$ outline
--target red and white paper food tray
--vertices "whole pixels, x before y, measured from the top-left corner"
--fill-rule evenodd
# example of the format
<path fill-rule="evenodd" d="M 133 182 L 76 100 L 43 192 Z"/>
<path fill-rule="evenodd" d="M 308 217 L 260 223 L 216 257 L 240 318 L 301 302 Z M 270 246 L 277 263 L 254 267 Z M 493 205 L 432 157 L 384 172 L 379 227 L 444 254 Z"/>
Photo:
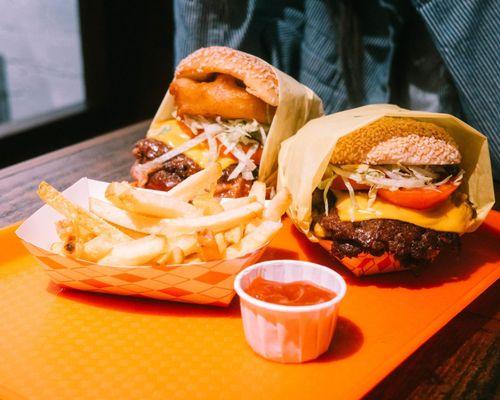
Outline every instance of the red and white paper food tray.
<path fill-rule="evenodd" d="M 17 229 L 16 233 L 31 254 L 39 260 L 50 277 L 52 281 L 62 286 L 87 291 L 158 299 L 200 304 L 227 306 L 235 295 L 233 284 L 235 275 L 245 267 L 256 262 L 265 250 L 265 246 L 240 258 L 192 264 L 161 266 L 105 266 L 82 260 L 65 257 L 50 251 L 51 245 L 59 240 L 56 231 L 55 222 L 64 218 L 46 204 L 32 215 Z M 87 209 L 89 196 L 105 200 L 106 182 L 83 178 L 62 192 L 64 196 L 81 206 Z"/>

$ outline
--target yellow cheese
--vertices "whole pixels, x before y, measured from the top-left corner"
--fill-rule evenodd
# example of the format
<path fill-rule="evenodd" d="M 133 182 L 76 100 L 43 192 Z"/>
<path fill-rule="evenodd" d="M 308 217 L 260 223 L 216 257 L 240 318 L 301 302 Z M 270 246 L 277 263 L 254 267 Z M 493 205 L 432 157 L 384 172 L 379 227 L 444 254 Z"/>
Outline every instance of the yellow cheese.
<path fill-rule="evenodd" d="M 361 210 L 356 210 L 354 214 L 354 221 L 361 221 L 373 219 L 392 219 L 410 223 L 422 227 L 439 231 L 462 233 L 466 231 L 472 217 L 472 209 L 464 201 L 457 207 L 449 198 L 445 203 L 438 207 L 428 210 L 415 210 L 394 205 L 377 197 L 372 207 L 373 212 L 366 211 L 368 198 L 366 192 L 357 192 L 355 196 L 358 205 Z M 336 206 L 339 217 L 341 221 L 351 221 L 350 211 L 352 204 L 348 192 L 340 191 L 333 191 L 337 199 Z"/>
<path fill-rule="evenodd" d="M 160 141 L 172 148 L 175 148 L 186 142 L 192 138 L 188 133 L 184 132 L 175 119 L 171 119 L 156 125 L 153 127 L 154 131 L 159 133 L 147 136 Z M 208 145 L 204 142 L 184 152 L 185 155 L 197 163 L 201 168 L 205 168 L 209 161 L 209 152 Z M 231 157 L 221 155 L 217 161 L 221 164 L 222 170 L 237 162 Z"/>

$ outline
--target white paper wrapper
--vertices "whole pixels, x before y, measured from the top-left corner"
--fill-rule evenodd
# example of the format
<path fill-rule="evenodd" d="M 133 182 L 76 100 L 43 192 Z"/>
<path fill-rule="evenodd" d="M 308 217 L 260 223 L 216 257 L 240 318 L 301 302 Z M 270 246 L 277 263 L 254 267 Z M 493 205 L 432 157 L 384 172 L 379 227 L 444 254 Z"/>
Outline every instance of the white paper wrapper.
<path fill-rule="evenodd" d="M 69 258 L 53 253 L 50 249 L 53 243 L 59 241 L 54 223 L 64 218 L 46 204 L 32 215 L 17 229 L 16 233 L 31 254 L 39 260 L 52 280 L 59 285 L 85 291 L 142 297 L 191 303 L 226 306 L 230 303 L 235 294 L 233 287 L 234 278 L 243 268 L 256 262 L 264 251 L 264 247 L 242 257 L 234 259 L 184 265 L 154 266 L 103 266 L 87 261 Z M 64 196 L 88 210 L 88 198 L 93 197 L 105 200 L 104 194 L 108 183 L 85 178 L 82 178 L 63 192 Z"/>
<path fill-rule="evenodd" d="M 254 351 L 263 357 L 275 361 L 285 363 L 299 363 L 315 359 L 328 349 L 334 332 L 338 314 L 339 306 L 346 292 L 346 285 L 342 277 L 331 269 L 313 263 L 291 260 L 277 260 L 259 263 L 240 273 L 235 280 L 235 288 L 240 298 L 242 317 L 246 340 Z M 286 306 L 268 303 L 256 299 L 247 294 L 245 290 L 255 278 L 260 276 L 268 280 L 280 282 L 308 281 L 337 293 L 336 297 L 330 301 L 314 305 L 304 306 Z"/>

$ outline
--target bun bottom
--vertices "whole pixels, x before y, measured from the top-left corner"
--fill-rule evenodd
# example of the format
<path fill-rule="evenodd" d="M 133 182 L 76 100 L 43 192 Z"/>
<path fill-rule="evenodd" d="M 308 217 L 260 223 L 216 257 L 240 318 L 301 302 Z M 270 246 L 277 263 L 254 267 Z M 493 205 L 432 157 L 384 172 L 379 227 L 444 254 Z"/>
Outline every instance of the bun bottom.
<path fill-rule="evenodd" d="M 357 257 L 351 257 L 335 258 L 339 261 L 355 275 L 358 276 L 370 275 L 401 271 L 407 270 L 394 256 L 393 254 L 387 252 L 379 256 L 374 256 L 370 254 L 364 253 L 359 254 Z M 319 243 L 325 250 L 330 251 L 331 245 L 331 241 L 325 240 L 320 240 Z"/>

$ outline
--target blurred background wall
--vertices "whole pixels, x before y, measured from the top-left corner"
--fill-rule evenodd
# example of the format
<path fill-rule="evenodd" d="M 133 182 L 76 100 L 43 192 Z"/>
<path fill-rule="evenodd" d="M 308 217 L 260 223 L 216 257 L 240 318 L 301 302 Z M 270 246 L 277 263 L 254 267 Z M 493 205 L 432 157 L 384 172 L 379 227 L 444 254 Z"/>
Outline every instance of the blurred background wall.
<path fill-rule="evenodd" d="M 173 13 L 171 0 L 0 0 L 0 167 L 6 166 L 153 116 L 167 88 L 172 75 L 173 57 Z"/>
<path fill-rule="evenodd" d="M 51 0 L 47 1 L 33 0 L 14 1 L 8 0 L 0 0 L 0 58 L 0 84 L 2 91 L 1 121 L 19 120 L 85 102 L 85 93 L 79 19 L 78 0 Z"/>

